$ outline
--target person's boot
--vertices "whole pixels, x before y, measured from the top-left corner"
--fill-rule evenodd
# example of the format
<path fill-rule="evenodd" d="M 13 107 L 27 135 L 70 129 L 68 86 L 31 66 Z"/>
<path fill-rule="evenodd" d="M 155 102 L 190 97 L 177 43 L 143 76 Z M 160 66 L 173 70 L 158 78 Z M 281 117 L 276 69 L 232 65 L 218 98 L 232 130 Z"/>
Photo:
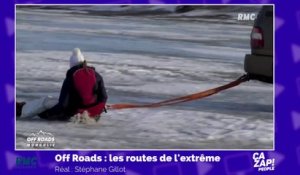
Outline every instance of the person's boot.
<path fill-rule="evenodd" d="M 22 113 L 22 110 L 23 106 L 27 103 L 23 102 L 16 102 L 16 116 L 19 117 L 20 117 Z"/>

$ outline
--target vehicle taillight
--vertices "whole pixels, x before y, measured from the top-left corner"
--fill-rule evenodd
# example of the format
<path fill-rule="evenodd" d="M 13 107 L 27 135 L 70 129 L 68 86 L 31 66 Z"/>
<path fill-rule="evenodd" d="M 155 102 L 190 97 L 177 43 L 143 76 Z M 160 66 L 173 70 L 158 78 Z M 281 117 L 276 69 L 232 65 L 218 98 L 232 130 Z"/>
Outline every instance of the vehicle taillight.
<path fill-rule="evenodd" d="M 263 33 L 261 29 L 262 28 L 257 27 L 253 27 L 253 29 L 251 35 L 251 44 L 252 48 L 263 48 L 264 46 Z"/>

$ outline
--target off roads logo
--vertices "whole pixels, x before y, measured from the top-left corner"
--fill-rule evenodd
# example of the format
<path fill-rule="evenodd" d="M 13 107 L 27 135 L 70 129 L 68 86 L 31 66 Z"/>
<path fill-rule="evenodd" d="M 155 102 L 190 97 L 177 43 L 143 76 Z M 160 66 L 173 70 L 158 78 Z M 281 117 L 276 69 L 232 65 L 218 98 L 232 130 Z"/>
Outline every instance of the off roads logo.
<path fill-rule="evenodd" d="M 51 133 L 43 132 L 41 129 L 39 132 L 35 133 L 31 133 L 27 138 L 27 146 L 33 148 L 54 148 L 55 144 L 55 138 Z"/>

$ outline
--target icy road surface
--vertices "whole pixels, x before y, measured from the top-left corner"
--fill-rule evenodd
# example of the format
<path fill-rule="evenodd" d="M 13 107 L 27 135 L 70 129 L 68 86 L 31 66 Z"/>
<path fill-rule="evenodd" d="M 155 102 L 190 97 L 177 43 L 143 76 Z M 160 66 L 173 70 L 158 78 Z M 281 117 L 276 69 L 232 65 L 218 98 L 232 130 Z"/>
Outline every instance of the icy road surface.
<path fill-rule="evenodd" d="M 67 10 L 35 10 L 23 8 L 17 10 L 17 43 L 16 66 L 16 91 L 18 101 L 28 101 L 48 95 L 58 96 L 66 72 L 69 67 L 69 57 L 74 47 L 80 47 L 87 61 L 97 69 L 103 76 L 108 92 L 110 104 L 123 102 L 144 103 L 157 101 L 197 92 L 228 83 L 243 74 L 243 63 L 244 55 L 250 52 L 249 37 L 252 27 L 248 24 L 241 24 L 234 20 L 224 20 L 213 16 L 208 19 L 188 16 L 197 16 L 197 11 L 180 15 L 176 14 L 119 16 L 90 15 L 85 13 L 73 13 Z M 273 89 L 272 85 L 254 81 L 250 81 L 219 94 L 197 101 L 165 107 L 152 109 L 131 109 L 111 111 L 103 115 L 99 123 L 93 124 L 77 124 L 65 122 L 51 122 L 42 120 L 37 117 L 30 120 L 16 120 L 16 148 L 27 149 L 26 139 L 29 134 L 41 130 L 51 133 L 56 137 L 56 149 L 199 149 L 273 149 Z M 199 11 L 199 15 L 206 15 L 213 14 L 215 10 Z"/>

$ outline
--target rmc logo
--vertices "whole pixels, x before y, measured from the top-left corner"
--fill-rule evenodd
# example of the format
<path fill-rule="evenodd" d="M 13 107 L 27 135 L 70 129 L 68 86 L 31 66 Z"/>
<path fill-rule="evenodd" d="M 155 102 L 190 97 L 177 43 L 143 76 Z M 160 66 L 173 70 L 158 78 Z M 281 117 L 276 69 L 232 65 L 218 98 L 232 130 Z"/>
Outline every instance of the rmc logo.
<path fill-rule="evenodd" d="M 256 14 L 254 13 L 238 13 L 238 21 L 252 21 L 256 19 Z"/>
<path fill-rule="evenodd" d="M 37 166 L 37 157 L 33 157 L 35 156 L 31 157 L 17 157 L 16 160 L 16 165 L 17 167 L 30 168 L 30 167 L 33 168 Z"/>

